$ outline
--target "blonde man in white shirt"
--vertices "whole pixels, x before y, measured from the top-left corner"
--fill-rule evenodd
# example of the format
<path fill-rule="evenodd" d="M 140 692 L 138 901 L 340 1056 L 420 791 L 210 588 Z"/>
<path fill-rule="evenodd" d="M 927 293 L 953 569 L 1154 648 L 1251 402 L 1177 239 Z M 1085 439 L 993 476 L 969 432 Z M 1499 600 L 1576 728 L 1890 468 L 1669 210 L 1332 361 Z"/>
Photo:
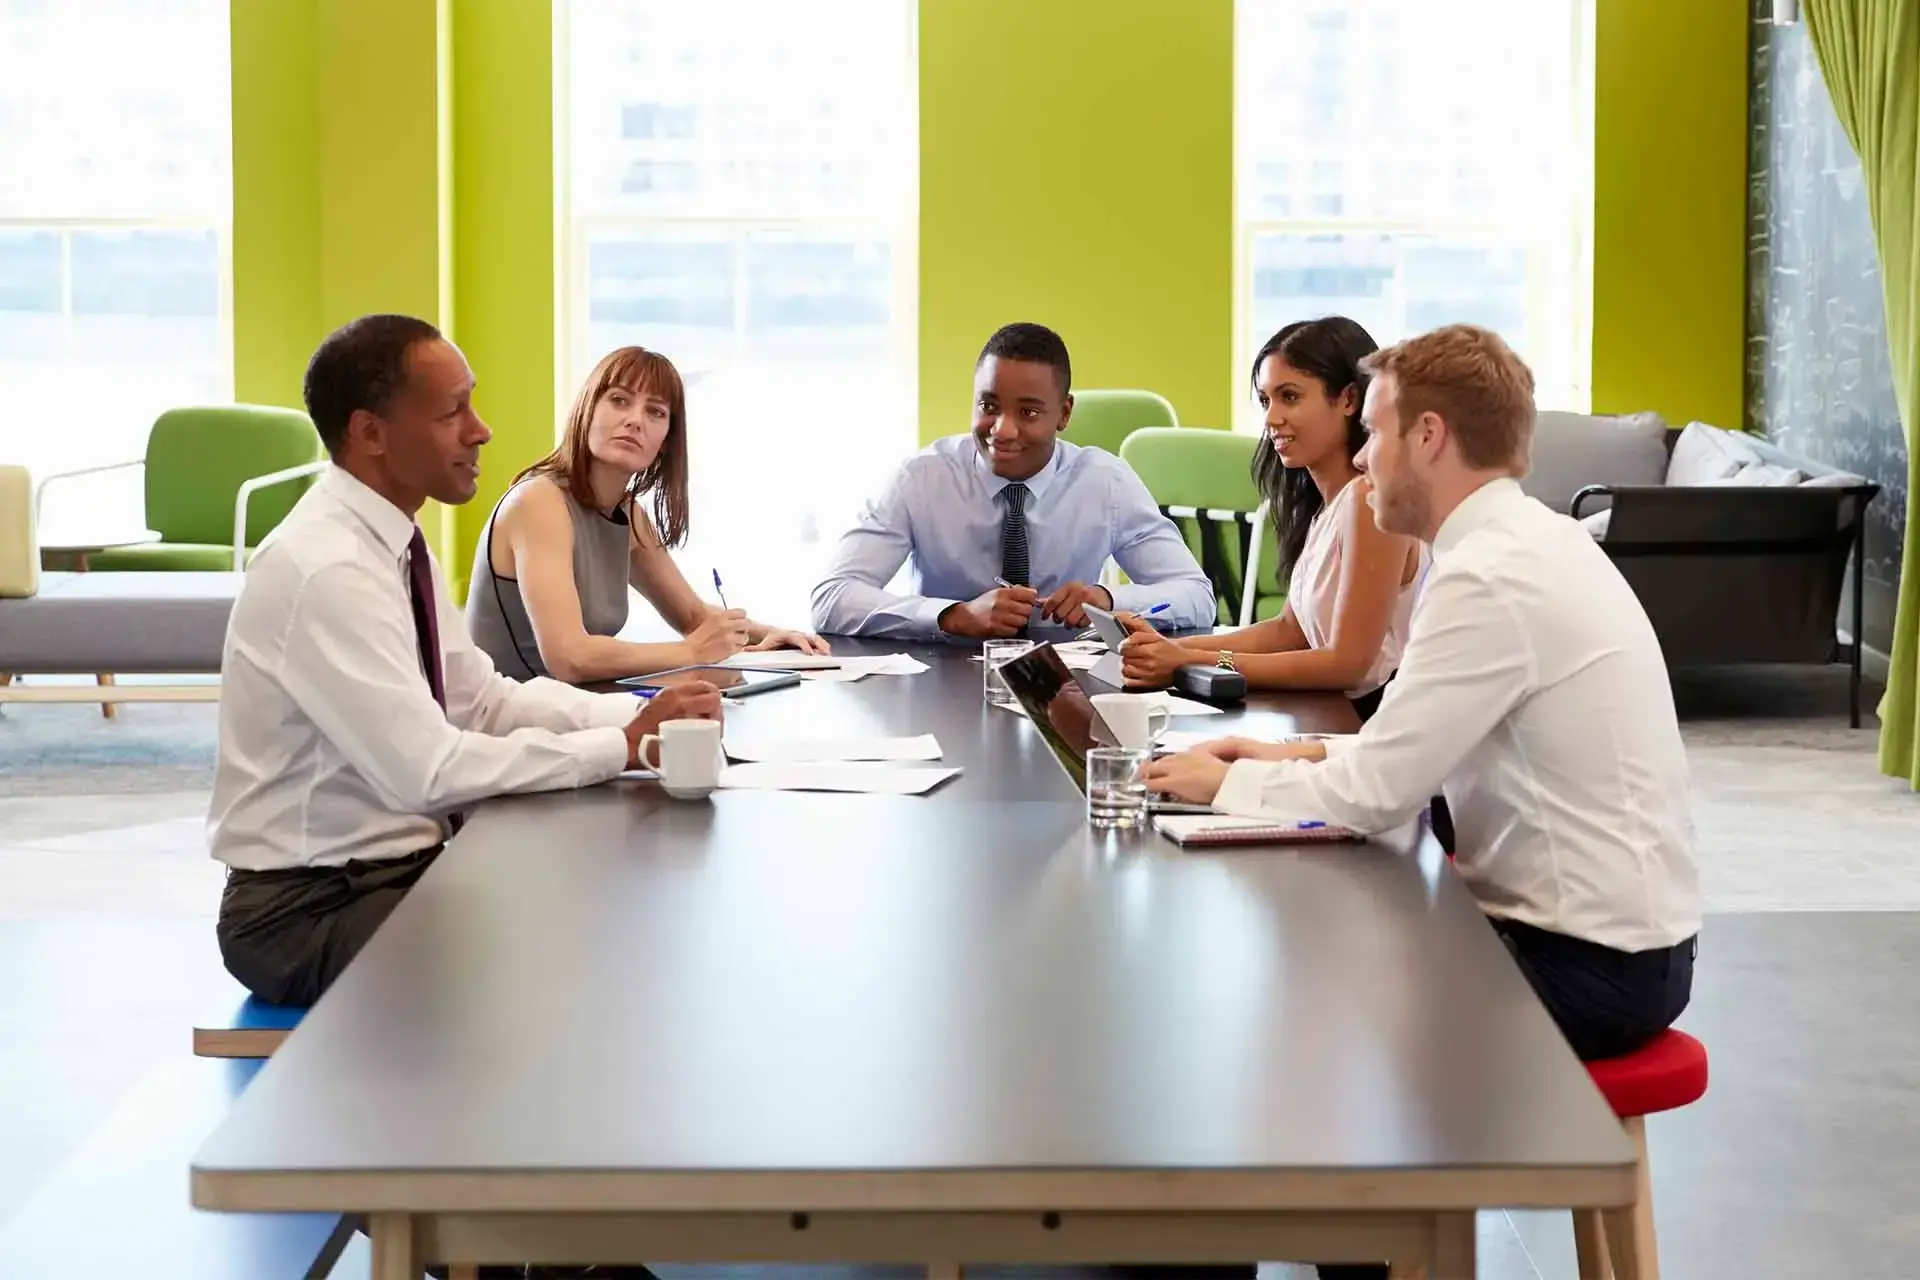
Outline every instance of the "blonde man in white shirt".
<path fill-rule="evenodd" d="M 332 333 L 314 354 L 305 377 L 305 403 L 334 464 L 280 524 L 251 563 L 231 617 L 223 655 L 217 769 L 208 825 L 211 853 L 230 868 L 216 930 L 227 969 L 256 995 L 271 1002 L 308 1005 L 333 982 L 460 826 L 462 811 L 491 795 L 593 785 L 636 765 L 639 738 L 669 718 L 720 718 L 719 695 L 711 685 L 688 685 L 639 704 L 631 695 L 591 694 L 545 679 L 522 684 L 501 676 L 469 637 L 414 519 L 426 499 L 462 505 L 476 492 L 479 450 L 491 436 L 471 404 L 475 380 L 460 352 L 424 320 L 375 314 Z"/>
<path fill-rule="evenodd" d="M 1434 557 L 1398 673 L 1372 720 L 1350 741 L 1276 744 L 1229 738 L 1151 766 L 1150 786 L 1236 814 L 1327 821 L 1374 834 L 1402 825 L 1442 790 L 1457 833 L 1457 869 L 1578 1055 L 1588 1060 L 1630 1052 L 1672 1023 L 1688 1002 L 1701 911 L 1684 755 L 1662 653 L 1644 611 L 1623 578 L 1580 525 L 1521 493 L 1534 415 L 1532 375 L 1497 334 L 1454 325 L 1382 350 L 1365 362 L 1373 377 L 1364 409 L 1370 439 L 1358 460 L 1373 482 L 1371 505 L 1381 528 L 1430 542 Z"/>

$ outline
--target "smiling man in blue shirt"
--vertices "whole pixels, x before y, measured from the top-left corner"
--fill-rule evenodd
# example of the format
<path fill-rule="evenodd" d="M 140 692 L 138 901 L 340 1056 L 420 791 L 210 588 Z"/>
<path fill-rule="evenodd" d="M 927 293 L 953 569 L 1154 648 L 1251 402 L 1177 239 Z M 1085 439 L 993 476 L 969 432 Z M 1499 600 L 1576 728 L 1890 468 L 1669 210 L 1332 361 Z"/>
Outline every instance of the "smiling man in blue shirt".
<path fill-rule="evenodd" d="M 1038 324 L 1012 324 L 990 337 L 975 367 L 972 434 L 944 437 L 907 461 L 843 539 L 825 577 L 812 593 L 812 624 L 823 633 L 909 638 L 1014 636 L 1035 621 L 1085 626 L 1085 605 L 1140 613 L 1166 604 L 1160 617 L 1171 630 L 1213 625 L 1216 609 L 1211 585 L 1173 523 L 1162 514 L 1133 470 L 1107 451 L 1062 442 L 1073 408 L 1067 347 L 1056 333 Z M 1111 556 L 1131 582 L 1109 589 L 1095 581 Z M 911 561 L 911 594 L 889 590 L 893 578 Z"/>

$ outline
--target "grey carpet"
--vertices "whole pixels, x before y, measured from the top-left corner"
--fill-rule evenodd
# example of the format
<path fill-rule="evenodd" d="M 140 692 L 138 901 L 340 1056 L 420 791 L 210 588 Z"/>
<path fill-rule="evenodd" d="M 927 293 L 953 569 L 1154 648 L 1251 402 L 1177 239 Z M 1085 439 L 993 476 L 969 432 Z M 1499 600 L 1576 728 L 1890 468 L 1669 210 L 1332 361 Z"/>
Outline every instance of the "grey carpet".
<path fill-rule="evenodd" d="M 114 719 L 103 718 L 98 704 L 10 704 L 0 711 L 0 796 L 16 797 L 162 793 L 211 789 L 215 761 L 216 705 L 204 703 L 123 704 Z"/>

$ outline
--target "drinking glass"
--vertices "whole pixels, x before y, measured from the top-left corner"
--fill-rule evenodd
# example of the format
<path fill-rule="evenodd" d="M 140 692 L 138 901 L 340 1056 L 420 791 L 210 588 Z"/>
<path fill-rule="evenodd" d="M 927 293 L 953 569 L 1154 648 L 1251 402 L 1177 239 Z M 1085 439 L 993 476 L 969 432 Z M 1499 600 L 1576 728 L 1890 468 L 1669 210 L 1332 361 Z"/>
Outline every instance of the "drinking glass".
<path fill-rule="evenodd" d="M 1147 817 L 1147 788 L 1143 774 L 1151 757 L 1148 750 L 1119 747 L 1098 747 L 1088 751 L 1086 758 L 1086 790 L 1088 823 L 1096 829 L 1134 828 L 1145 825 Z"/>
<path fill-rule="evenodd" d="M 1016 701 L 1011 691 L 997 672 L 999 666 L 1028 652 L 1032 647 L 1032 641 L 1020 639 L 991 639 L 983 642 L 982 655 L 985 700 L 988 704 L 1002 706 L 1014 705 Z"/>

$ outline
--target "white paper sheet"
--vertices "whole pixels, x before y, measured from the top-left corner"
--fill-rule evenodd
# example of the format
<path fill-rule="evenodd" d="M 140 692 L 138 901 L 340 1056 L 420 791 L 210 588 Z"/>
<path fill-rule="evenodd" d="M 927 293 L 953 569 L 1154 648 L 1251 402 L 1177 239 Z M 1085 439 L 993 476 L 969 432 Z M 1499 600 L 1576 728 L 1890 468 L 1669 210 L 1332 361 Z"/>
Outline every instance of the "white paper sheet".
<path fill-rule="evenodd" d="M 934 735 L 924 734 L 913 737 L 890 737 L 823 739 L 767 739 L 725 742 L 727 757 L 743 762 L 802 763 L 870 761 L 929 761 L 941 759 L 942 751 Z"/>
<path fill-rule="evenodd" d="M 1223 714 L 1222 708 L 1162 691 L 1148 693 L 1128 694 L 1124 696 L 1149 700 L 1150 705 L 1164 706 L 1172 717 L 1199 716 L 1215 716 Z"/>
<path fill-rule="evenodd" d="M 720 664 L 727 667 L 801 671 L 837 668 L 846 660 L 832 655 L 805 654 L 797 650 L 775 650 L 771 651 L 748 651 L 735 654 Z"/>
<path fill-rule="evenodd" d="M 874 675 L 909 676 L 930 670 L 929 666 L 908 654 L 897 653 L 877 656 L 850 656 L 837 659 L 837 666 L 832 669 L 807 670 L 803 672 L 803 679 L 826 682 L 850 682 Z"/>
<path fill-rule="evenodd" d="M 728 766 L 720 775 L 720 788 L 824 791 L 906 795 L 921 795 L 962 772 L 958 767 L 906 767 L 890 764 L 860 763 L 753 763 Z"/>
<path fill-rule="evenodd" d="M 1072 641 L 1055 644 L 1054 648 L 1070 668 L 1075 666 L 1076 659 L 1081 658 L 1092 660 L 1105 655 L 1109 652 L 1105 643 L 1097 640 Z M 983 655 L 977 652 L 969 656 L 970 660 L 976 662 L 983 661 Z"/>
<path fill-rule="evenodd" d="M 1122 695 L 1128 697 L 1150 700 L 1150 705 L 1167 707 L 1171 717 L 1177 718 L 1189 716 L 1211 716 L 1224 714 L 1220 708 L 1174 695 L 1163 691 Z M 1027 715 L 1024 709 L 1018 702 L 1011 704 L 992 704 L 1021 715 Z M 1216 734 L 1211 734 L 1206 737 L 1223 736 Z"/>
<path fill-rule="evenodd" d="M 1157 745 L 1160 750 L 1171 752 L 1183 752 L 1192 750 L 1204 743 L 1216 740 L 1226 735 L 1214 732 L 1198 731 L 1168 730 L 1161 737 Z"/>

